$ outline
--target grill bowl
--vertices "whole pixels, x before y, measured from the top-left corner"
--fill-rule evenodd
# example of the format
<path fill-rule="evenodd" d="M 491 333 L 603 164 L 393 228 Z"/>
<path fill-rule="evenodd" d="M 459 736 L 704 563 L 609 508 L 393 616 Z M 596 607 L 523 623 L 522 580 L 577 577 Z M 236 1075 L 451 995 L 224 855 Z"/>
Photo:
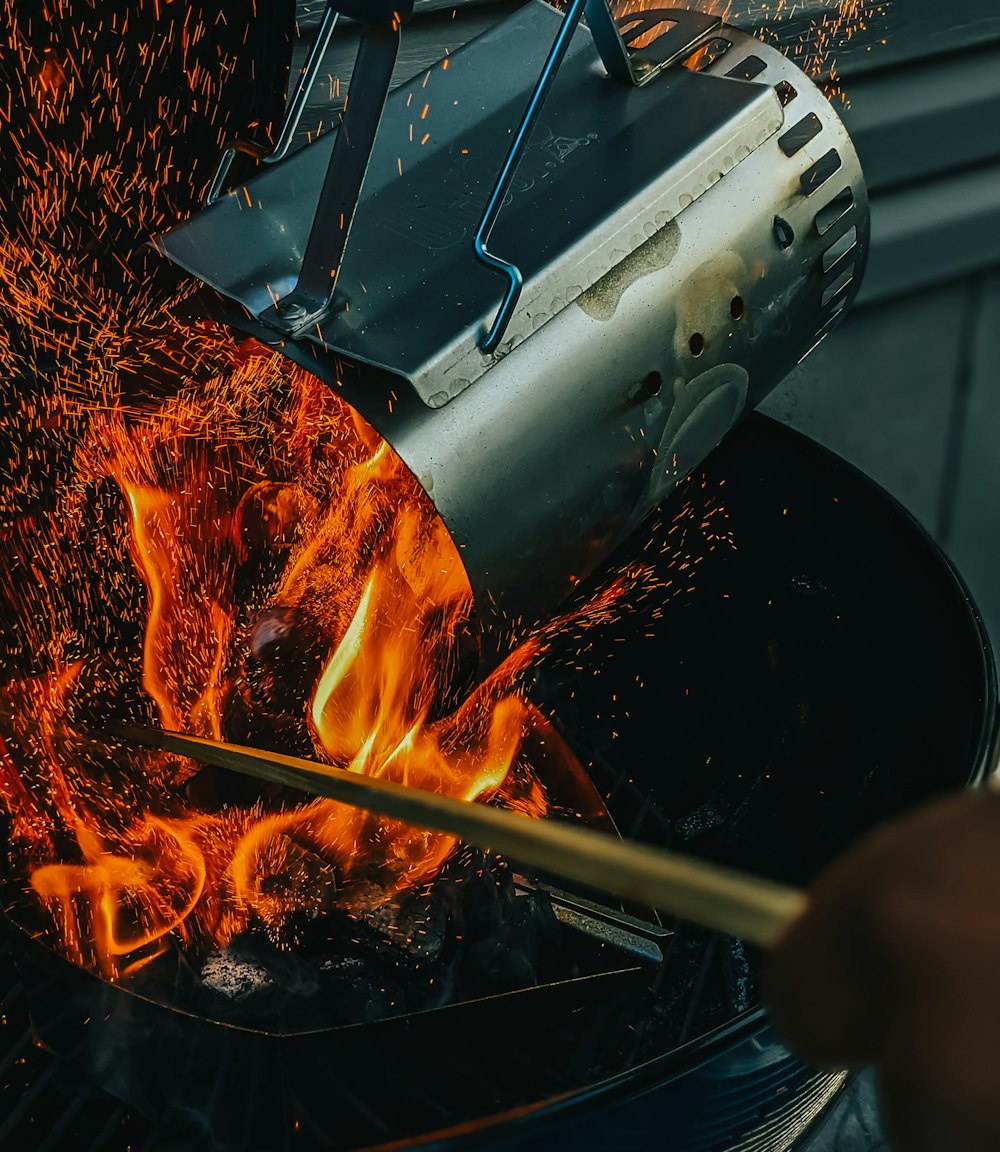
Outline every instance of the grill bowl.
<path fill-rule="evenodd" d="M 722 498 L 736 545 L 704 551 L 691 592 L 651 591 L 622 619 L 555 643 L 536 674 L 533 695 L 556 719 L 601 788 L 623 833 L 793 883 L 805 883 L 870 827 L 938 794 L 981 780 L 995 762 L 997 731 L 996 669 L 982 624 L 960 578 L 915 521 L 871 481 L 815 444 L 766 418 L 754 417 L 710 457 L 688 496 Z M 621 1005 L 598 983 L 566 993 L 558 1011 L 513 997 L 458 1009 L 333 1032 L 273 1036 L 197 1019 L 80 972 L 40 947 L 14 919 L 7 922 L 39 1037 L 66 1062 L 161 1124 L 210 1135 L 216 1148 L 331 1147 L 340 1149 L 481 1146 L 582 1149 L 639 1145 L 668 1131 L 679 1152 L 788 1147 L 837 1089 L 843 1077 L 816 1073 L 797 1063 L 771 1034 L 755 996 L 759 958 L 735 941 L 679 926 L 649 1001 L 627 1021 L 626 1037 L 605 1030 Z M 676 498 L 613 559 L 606 573 L 643 558 L 664 581 L 677 577 L 662 554 L 680 505 Z"/>

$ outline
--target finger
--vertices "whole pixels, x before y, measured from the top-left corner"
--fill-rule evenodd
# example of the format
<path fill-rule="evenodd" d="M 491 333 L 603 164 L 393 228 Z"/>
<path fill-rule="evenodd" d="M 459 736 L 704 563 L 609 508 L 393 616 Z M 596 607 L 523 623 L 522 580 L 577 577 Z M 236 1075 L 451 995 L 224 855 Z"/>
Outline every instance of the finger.
<path fill-rule="evenodd" d="M 995 796 L 963 795 L 918 813 L 880 831 L 829 870 L 812 889 L 810 907 L 767 960 L 764 990 L 777 1028 L 806 1060 L 828 1066 L 878 1061 L 912 1083 L 939 1087 L 943 1099 L 962 1104 L 968 1113 L 989 1116 L 1000 1112 L 995 1042 L 1000 1026 L 1000 1001 L 995 994 L 996 964 L 1000 951 L 1000 800 Z"/>
<path fill-rule="evenodd" d="M 946 1103 L 925 1084 L 914 1085 L 911 1081 L 894 1077 L 890 1072 L 879 1075 L 879 1097 L 883 1123 L 894 1152 L 996 1152 L 1000 1147 L 1000 1128 L 982 1119 L 972 1118 L 964 1110 Z"/>
<path fill-rule="evenodd" d="M 810 907 L 766 958 L 764 972 L 764 997 L 776 1029 L 802 1058 L 817 1066 L 850 1066 L 872 1061 L 878 1052 L 884 1030 L 883 1011 L 886 1001 L 880 958 L 873 954 L 863 877 L 864 864 L 851 857 L 832 868 L 812 890 Z"/>

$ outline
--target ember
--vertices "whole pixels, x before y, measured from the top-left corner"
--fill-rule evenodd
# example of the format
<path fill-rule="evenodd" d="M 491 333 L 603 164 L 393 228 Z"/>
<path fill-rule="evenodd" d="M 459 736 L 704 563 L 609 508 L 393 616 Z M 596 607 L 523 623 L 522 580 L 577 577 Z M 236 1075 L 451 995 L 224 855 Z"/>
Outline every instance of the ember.
<path fill-rule="evenodd" d="M 885 14 L 887 4 L 882 0 L 838 0 L 834 3 L 783 0 L 767 3 L 759 0 L 696 0 L 684 5 L 752 30 L 753 34 L 766 41 L 779 39 L 784 24 L 812 9 L 817 10 L 807 33 L 785 50 L 802 70 L 814 77 L 836 80 L 836 55 L 839 48 Z M 613 6 L 618 18 L 664 7 L 660 0 L 616 0 Z M 635 48 L 644 46 L 641 38 L 634 43 Z M 657 28 L 650 31 L 655 36 Z"/>
<path fill-rule="evenodd" d="M 279 795 L 258 796 L 242 807 L 225 803 L 226 784 L 173 757 L 111 754 L 78 734 L 90 717 L 141 715 L 143 688 L 164 728 L 308 751 L 340 766 L 471 800 L 490 799 L 540 817 L 550 810 L 543 763 L 568 758 L 546 721 L 513 690 L 525 657 L 516 654 L 452 711 L 445 707 L 461 637 L 470 635 L 472 599 L 456 550 L 421 489 L 390 450 L 325 386 L 273 353 L 247 356 L 231 373 L 149 410 L 115 409 L 96 417 L 78 450 L 53 521 L 21 526 L 14 555 L 33 559 L 32 593 L 13 602 L 59 670 L 8 685 L 3 750 L 3 792 L 16 837 L 33 863 L 30 885 L 52 912 L 64 949 L 113 978 L 164 950 L 171 933 L 199 947 L 222 947 L 256 923 L 280 940 L 296 911 L 374 908 L 436 876 L 455 842 L 326 800 L 301 805 Z M 93 615 L 114 622 L 115 642 L 101 647 L 87 634 Z M 109 484 L 119 493 L 101 525 L 89 523 L 97 493 L 111 500 Z M 522 753 L 523 736 L 534 734 L 534 765 Z M 69 548 L 63 565 L 42 562 Z M 83 649 L 72 661 L 68 650 L 77 636 Z M 583 784 L 578 804 L 593 805 Z"/>

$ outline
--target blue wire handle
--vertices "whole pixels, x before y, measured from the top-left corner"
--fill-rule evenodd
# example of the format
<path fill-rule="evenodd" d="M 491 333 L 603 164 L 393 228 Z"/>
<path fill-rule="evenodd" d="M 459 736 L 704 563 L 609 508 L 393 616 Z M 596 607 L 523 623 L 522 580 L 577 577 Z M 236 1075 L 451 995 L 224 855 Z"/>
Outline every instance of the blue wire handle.
<path fill-rule="evenodd" d="M 274 164 L 284 159 L 292 143 L 313 88 L 319 75 L 325 55 L 338 21 L 339 14 L 335 9 L 333 2 L 329 0 L 311 49 L 299 77 L 294 94 L 290 102 L 274 150 L 269 153 L 265 147 L 251 142 L 236 140 L 226 143 L 204 203 L 206 207 L 215 203 L 226 189 L 226 179 L 238 153 L 243 153 L 264 164 Z"/>
<path fill-rule="evenodd" d="M 584 11 L 586 0 L 572 0 L 552 46 L 474 238 L 475 256 L 481 263 L 505 276 L 508 281 L 507 291 L 492 325 L 480 338 L 479 347 L 484 354 L 493 354 L 501 341 L 516 308 L 523 286 L 523 275 L 516 265 L 489 252 L 487 245 L 502 208 L 532 130 Z"/>

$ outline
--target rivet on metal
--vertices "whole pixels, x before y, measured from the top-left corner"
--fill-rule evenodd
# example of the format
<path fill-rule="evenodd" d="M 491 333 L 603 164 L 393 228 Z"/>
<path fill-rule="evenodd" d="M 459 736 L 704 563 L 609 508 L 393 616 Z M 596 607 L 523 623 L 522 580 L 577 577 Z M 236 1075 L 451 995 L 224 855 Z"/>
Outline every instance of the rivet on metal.
<path fill-rule="evenodd" d="M 290 322 L 294 322 L 305 319 L 307 312 L 306 308 L 300 303 L 293 300 L 282 300 L 275 307 L 276 312 L 283 319 Z"/>

